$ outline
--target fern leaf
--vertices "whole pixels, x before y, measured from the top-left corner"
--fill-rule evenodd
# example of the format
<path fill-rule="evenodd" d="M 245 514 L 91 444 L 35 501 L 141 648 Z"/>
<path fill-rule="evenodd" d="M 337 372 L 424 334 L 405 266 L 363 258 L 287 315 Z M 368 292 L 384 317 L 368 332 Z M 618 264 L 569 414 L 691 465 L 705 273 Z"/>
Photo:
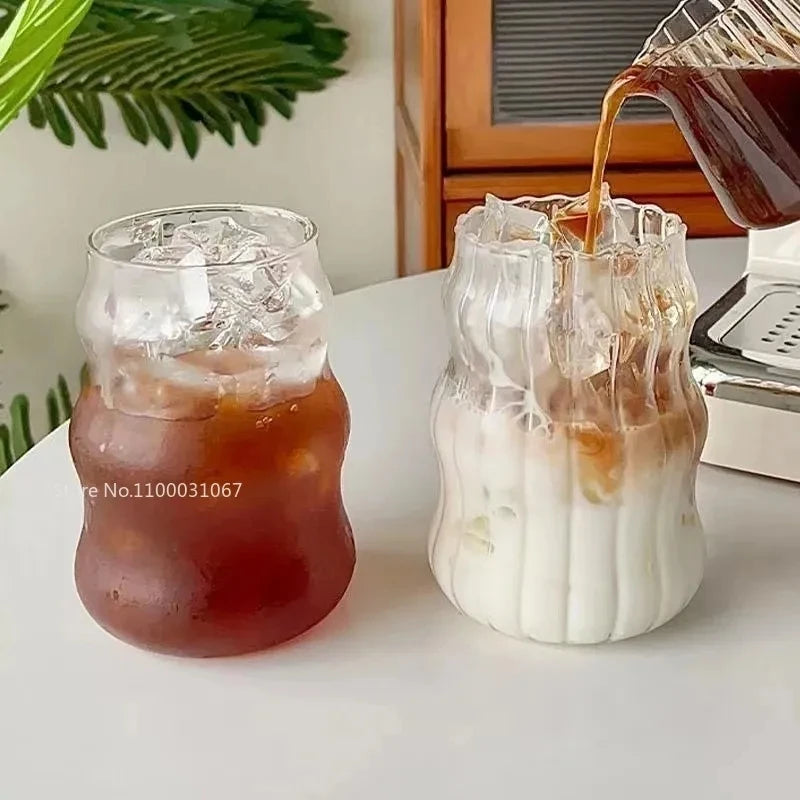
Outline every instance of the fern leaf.
<path fill-rule="evenodd" d="M 242 96 L 233 94 L 221 98 L 228 111 L 234 120 L 239 123 L 245 136 L 251 144 L 255 145 L 260 141 L 260 130 L 259 117 L 254 116 Z M 263 108 L 259 109 L 262 120 L 264 117 Z"/>
<path fill-rule="evenodd" d="M 278 91 L 270 88 L 262 88 L 259 92 L 260 97 L 267 102 L 280 114 L 287 119 L 291 119 L 293 112 L 293 107 L 291 102 Z"/>
<path fill-rule="evenodd" d="M 102 103 L 98 94 L 93 92 L 86 92 L 81 95 L 81 101 L 93 124 L 101 133 L 105 128 L 105 116 Z"/>
<path fill-rule="evenodd" d="M 40 102 L 36 97 L 32 97 L 28 103 L 27 109 L 29 122 L 34 127 L 40 129 L 46 127 L 46 119 Z"/>
<path fill-rule="evenodd" d="M 6 471 L 13 463 L 13 458 L 11 448 L 10 432 L 6 424 L 0 424 L 0 474 Z"/>
<path fill-rule="evenodd" d="M 30 404 L 26 395 L 17 395 L 12 399 L 9 410 L 11 422 L 10 437 L 11 450 L 15 461 L 33 447 L 34 441 L 31 433 L 30 418 Z"/>
<path fill-rule="evenodd" d="M 251 94 L 243 93 L 235 96 L 239 96 L 247 108 L 250 115 L 259 127 L 265 126 L 266 121 L 266 114 L 263 101 L 258 96 Z"/>
<path fill-rule="evenodd" d="M 215 98 L 199 93 L 193 93 L 184 100 L 195 108 L 206 123 L 206 127 L 212 132 L 218 132 L 229 145 L 233 145 L 234 141 L 233 125 L 224 105 L 218 104 Z"/>
<path fill-rule="evenodd" d="M 150 94 L 140 93 L 134 96 L 134 100 L 141 111 L 153 136 L 167 149 L 171 149 L 173 140 L 172 132 L 166 120 L 160 110 L 157 103 Z"/>
<path fill-rule="evenodd" d="M 346 50 L 347 33 L 335 28 L 328 16 L 313 9 L 307 0 L 97 0 L 64 47 L 28 114 L 33 125 L 50 127 L 61 142 L 73 143 L 76 127 L 96 146 L 106 145 L 102 95 L 111 95 L 130 136 L 145 145 L 152 136 L 169 149 L 177 132 L 185 149 L 194 157 L 200 145 L 200 126 L 233 145 L 237 126 L 251 143 L 256 143 L 267 120 L 266 104 L 288 119 L 301 92 L 319 91 L 344 72 L 335 66 Z M 19 0 L 0 0 L 0 8 L 19 6 Z"/>
<path fill-rule="evenodd" d="M 46 405 L 48 418 L 49 430 L 52 432 L 58 428 L 62 421 L 59 410 L 58 401 L 55 390 L 50 389 L 46 396 Z"/>
<path fill-rule="evenodd" d="M 136 106 L 125 95 L 114 95 L 113 98 L 117 105 L 124 123 L 131 137 L 142 144 L 146 145 L 149 140 L 149 128 L 146 120 Z"/>
<path fill-rule="evenodd" d="M 43 93 L 39 97 L 44 115 L 48 123 L 59 141 L 68 146 L 74 145 L 75 139 L 74 131 L 58 99 L 50 94 Z"/>
<path fill-rule="evenodd" d="M 184 108 L 182 108 L 181 104 L 172 98 L 167 98 L 165 101 L 166 106 L 171 112 L 186 152 L 193 159 L 196 155 L 199 149 L 199 135 L 196 125 L 193 120 L 188 117 Z"/>
<path fill-rule="evenodd" d="M 104 123 L 101 117 L 95 116 L 89 106 L 76 92 L 63 92 L 62 95 L 66 108 L 93 145 L 100 149 L 106 149 L 107 145 L 103 133 Z"/>
<path fill-rule="evenodd" d="M 57 381 L 57 388 L 61 406 L 62 418 L 66 420 L 71 418 L 73 408 L 73 404 L 67 382 L 63 375 L 59 375 Z"/>

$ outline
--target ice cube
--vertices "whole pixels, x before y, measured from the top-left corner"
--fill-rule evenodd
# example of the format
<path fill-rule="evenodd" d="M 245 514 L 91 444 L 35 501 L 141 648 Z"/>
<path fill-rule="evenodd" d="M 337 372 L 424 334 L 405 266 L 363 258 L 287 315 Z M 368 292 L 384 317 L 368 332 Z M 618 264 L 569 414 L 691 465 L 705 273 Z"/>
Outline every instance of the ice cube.
<path fill-rule="evenodd" d="M 213 302 L 212 306 L 208 313 L 193 320 L 186 332 L 186 348 L 204 351 L 217 351 L 237 344 L 233 339 L 232 330 L 237 321 L 236 314 L 221 301 L 217 300 Z"/>
<path fill-rule="evenodd" d="M 164 296 L 173 300 L 182 316 L 187 322 L 207 314 L 211 306 L 208 279 L 205 269 L 177 269 L 173 275 L 163 272 L 138 278 L 140 283 L 147 281 L 152 282 L 157 295 L 159 285 Z M 203 267 L 205 263 L 204 253 L 198 248 L 190 246 L 169 245 L 150 247 L 143 250 L 132 260 L 134 264 L 161 266 L 190 267 Z M 130 299 L 123 294 L 120 299 L 124 303 Z M 157 308 L 152 311 L 157 316 L 159 312 Z"/>
<path fill-rule="evenodd" d="M 164 246 L 153 246 L 142 249 L 131 261 L 136 264 L 171 267 L 190 266 L 205 266 L 207 262 L 203 250 L 197 246 L 172 244 Z"/>
<path fill-rule="evenodd" d="M 614 326 L 595 296 L 576 292 L 569 297 L 563 296 L 556 302 L 550 313 L 549 324 L 551 347 L 554 361 L 566 378 L 587 379 L 608 369 L 611 362 L 611 352 L 614 336 Z"/>
<path fill-rule="evenodd" d="M 155 218 L 142 221 L 134 220 L 127 226 L 115 229 L 103 239 L 101 247 L 103 254 L 114 260 L 124 262 L 130 262 L 145 248 L 160 246 L 163 242 L 162 235 L 162 218 Z"/>
<path fill-rule="evenodd" d="M 124 270 L 117 276 L 111 298 L 114 302 L 114 334 L 117 341 L 135 341 L 148 343 L 150 353 L 175 355 L 195 350 L 219 351 L 234 348 L 267 348 L 288 342 L 309 342 L 322 334 L 317 323 L 306 323 L 301 337 L 298 330 L 304 322 L 322 310 L 323 302 L 320 288 L 312 277 L 318 265 L 304 262 L 304 254 L 279 254 L 264 234 L 243 227 L 229 216 L 180 226 L 171 232 L 170 243 L 146 247 L 135 256 L 134 264 L 155 267 L 172 267 L 176 269 Z"/>
<path fill-rule="evenodd" d="M 215 274 L 212 278 L 212 285 L 215 295 L 222 297 L 244 310 L 254 312 L 263 309 L 271 311 L 280 311 L 285 305 L 286 300 L 284 296 L 288 277 L 283 265 L 273 267 L 266 265 L 261 267 L 224 270 Z"/>
<path fill-rule="evenodd" d="M 172 271 L 158 270 L 148 270 L 119 266 L 113 273 L 111 289 L 106 307 L 113 318 L 112 329 L 114 341 L 137 341 L 163 344 L 163 352 L 171 352 L 196 318 L 206 316 L 211 306 L 211 301 L 207 275 L 204 268 L 191 268 Z M 145 261 L 137 256 L 136 263 L 158 264 L 155 256 Z M 184 261 L 197 261 L 196 253 L 192 252 Z M 146 252 L 152 256 L 154 248 L 149 248 Z"/>
<path fill-rule="evenodd" d="M 154 342 L 174 339 L 181 334 L 179 296 L 179 284 L 175 275 L 168 276 L 120 268 L 113 273 L 112 285 L 106 308 L 112 319 L 112 334 L 115 342 Z"/>
<path fill-rule="evenodd" d="M 298 343 L 282 344 L 278 347 L 268 348 L 261 352 L 274 354 L 270 367 L 270 373 L 274 379 L 272 389 L 273 397 L 279 401 L 306 394 L 312 390 L 324 368 L 327 357 L 327 347 L 323 339 L 319 338 L 313 341 L 309 340 Z"/>
<path fill-rule="evenodd" d="M 620 244 L 631 246 L 635 245 L 635 240 L 629 224 L 624 220 L 623 211 L 611 197 L 608 184 L 603 184 L 601 196 L 600 216 L 594 252 L 599 253 Z M 589 208 L 588 195 L 583 195 L 564 206 L 553 221 L 553 227 L 558 237 L 560 244 L 575 252 L 584 251 L 587 229 Z"/>
<path fill-rule="evenodd" d="M 116 362 L 109 363 L 108 369 L 99 375 L 104 399 L 109 407 L 127 414 L 150 417 L 165 420 L 195 420 L 206 419 L 215 413 L 219 400 L 218 379 L 212 372 L 177 358 L 166 357 L 154 359 L 138 357 L 120 350 Z"/>
<path fill-rule="evenodd" d="M 490 194 L 486 195 L 484 210 L 478 233 L 478 240 L 482 243 L 491 243 L 499 241 L 505 212 L 503 206 L 503 201 Z"/>
<path fill-rule="evenodd" d="M 141 221 L 134 220 L 130 234 L 132 242 L 140 243 L 145 247 L 157 246 L 163 244 L 163 222 L 162 218 L 154 218 Z"/>
<path fill-rule="evenodd" d="M 241 320 L 239 342 L 246 341 L 252 346 L 263 346 L 283 342 L 293 334 L 302 321 L 321 311 L 323 305 L 320 291 L 314 282 L 304 271 L 301 262 L 297 259 L 291 262 L 272 263 L 260 267 L 223 271 L 212 277 L 212 290 L 214 295 L 223 299 L 226 304 L 219 309 L 219 313 L 229 313 Z"/>
<path fill-rule="evenodd" d="M 206 315 L 195 320 L 188 333 L 188 341 L 195 347 L 216 350 L 233 347 L 269 345 L 281 341 L 291 334 L 293 328 L 283 329 L 286 324 L 289 293 L 288 287 L 276 285 L 263 270 L 218 273 L 212 276 L 210 285 L 213 298 L 212 306 Z"/>
<path fill-rule="evenodd" d="M 605 192 L 601 206 L 599 227 L 595 251 L 599 253 L 611 249 L 616 250 L 620 247 L 632 248 L 636 246 L 636 240 L 635 233 L 632 229 L 632 221 L 626 207 L 612 200 L 605 186 Z"/>
<path fill-rule="evenodd" d="M 261 353 L 234 348 L 215 351 L 196 351 L 182 356 L 183 361 L 214 376 L 219 385 L 221 394 L 236 398 L 238 404 L 250 409 L 260 409 L 272 404 L 272 384 L 274 379 L 268 357 Z"/>
<path fill-rule="evenodd" d="M 545 214 L 519 206 L 509 204 L 506 208 L 506 216 L 500 232 L 500 241 L 506 243 L 514 242 L 541 241 L 549 232 L 549 221 Z"/>
<path fill-rule="evenodd" d="M 265 235 L 245 228 L 229 217 L 221 217 L 182 225 L 175 229 L 172 240 L 172 246 L 188 246 L 197 248 L 205 255 L 206 263 L 215 265 L 262 261 L 275 257 L 279 252 Z"/>
<path fill-rule="evenodd" d="M 546 215 L 513 202 L 504 201 L 488 193 L 485 202 L 485 207 L 482 225 L 478 235 L 481 242 L 486 243 L 499 242 L 503 243 L 522 242 L 544 242 L 549 233 L 549 221 Z"/>
<path fill-rule="evenodd" d="M 217 247 L 225 241 L 231 240 L 236 241 L 250 236 L 251 232 L 239 225 L 236 221 L 229 217 L 220 217 L 209 220 L 189 223 L 176 227 L 173 233 L 172 244 L 193 246 L 204 250 L 208 248 Z"/>

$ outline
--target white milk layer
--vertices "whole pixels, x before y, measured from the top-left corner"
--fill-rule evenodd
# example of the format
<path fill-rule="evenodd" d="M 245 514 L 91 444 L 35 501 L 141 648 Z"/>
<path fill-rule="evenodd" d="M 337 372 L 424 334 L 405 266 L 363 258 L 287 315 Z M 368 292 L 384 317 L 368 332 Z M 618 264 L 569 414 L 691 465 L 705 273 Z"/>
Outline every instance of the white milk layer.
<path fill-rule="evenodd" d="M 508 412 L 483 413 L 439 390 L 434 405 L 433 432 L 441 470 L 440 502 L 429 541 L 429 558 L 435 577 L 451 602 L 465 614 L 508 635 L 552 643 L 596 643 L 639 635 L 665 623 L 685 607 L 700 585 L 706 548 L 694 501 L 695 464 L 692 440 L 668 448 L 659 422 L 629 430 L 619 439 L 613 464 L 607 464 L 602 451 L 587 459 L 585 449 L 563 429 L 529 431 Z"/>

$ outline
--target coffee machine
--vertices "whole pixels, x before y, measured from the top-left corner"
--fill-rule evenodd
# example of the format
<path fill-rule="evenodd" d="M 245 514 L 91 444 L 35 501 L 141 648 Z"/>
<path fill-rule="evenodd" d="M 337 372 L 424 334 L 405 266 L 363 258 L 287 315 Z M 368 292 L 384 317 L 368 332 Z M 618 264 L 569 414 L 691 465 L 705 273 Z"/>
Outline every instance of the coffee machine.
<path fill-rule="evenodd" d="M 692 369 L 705 397 L 710 416 L 709 437 L 702 460 L 707 463 L 793 481 L 800 482 L 800 222 L 779 229 L 750 232 L 748 262 L 743 278 L 697 320 L 691 340 Z"/>

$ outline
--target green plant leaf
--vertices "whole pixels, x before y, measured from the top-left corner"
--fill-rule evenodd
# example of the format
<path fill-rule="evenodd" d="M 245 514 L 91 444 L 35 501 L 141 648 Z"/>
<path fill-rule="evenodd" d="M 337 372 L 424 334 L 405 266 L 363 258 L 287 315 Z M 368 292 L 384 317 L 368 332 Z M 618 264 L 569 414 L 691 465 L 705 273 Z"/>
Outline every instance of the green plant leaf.
<path fill-rule="evenodd" d="M 6 471 L 13 463 L 13 458 L 11 449 L 10 432 L 6 424 L 0 424 L 0 474 Z"/>
<path fill-rule="evenodd" d="M 87 389 L 91 384 L 91 377 L 90 368 L 88 363 L 84 363 L 81 368 L 80 372 L 80 376 L 79 380 L 81 389 Z"/>
<path fill-rule="evenodd" d="M 125 95 L 113 95 L 114 99 L 120 111 L 121 116 L 126 127 L 129 133 L 134 140 L 146 145 L 149 140 L 149 128 L 146 120 L 136 106 Z"/>
<path fill-rule="evenodd" d="M 243 97 L 239 95 L 227 95 L 221 99 L 233 119 L 239 123 L 245 136 L 251 144 L 256 145 L 260 139 L 260 126 L 257 118 L 252 114 L 250 109 L 244 101 Z M 260 111 L 263 118 L 263 107 Z"/>
<path fill-rule="evenodd" d="M 199 134 L 195 122 L 187 116 L 186 112 L 179 102 L 172 98 L 168 98 L 164 101 L 171 112 L 186 152 L 193 159 L 196 155 L 199 149 Z"/>
<path fill-rule="evenodd" d="M 134 98 L 137 105 L 144 117 L 153 136 L 167 149 L 171 149 L 173 140 L 172 132 L 166 120 L 160 110 L 157 103 L 150 94 L 144 94 L 140 93 Z"/>
<path fill-rule="evenodd" d="M 103 106 L 98 94 L 95 92 L 84 92 L 81 97 L 84 107 L 89 115 L 92 123 L 101 134 L 105 127 L 105 116 Z"/>
<path fill-rule="evenodd" d="M 35 444 L 31 431 L 30 414 L 30 404 L 27 396 L 20 394 L 13 398 L 9 410 L 11 425 L 0 424 L 0 475 Z M 48 390 L 45 400 L 49 431 L 53 431 L 72 416 L 73 406 L 68 384 L 63 375 L 58 375 L 56 388 Z M 89 377 L 88 365 L 84 364 L 81 370 L 80 378 L 82 387 L 88 385 Z"/>
<path fill-rule="evenodd" d="M 73 404 L 67 382 L 63 375 L 59 375 L 57 381 L 57 390 L 61 405 L 62 419 L 66 420 L 71 418 L 73 408 Z"/>
<path fill-rule="evenodd" d="M 26 0 L 19 7 L 17 12 L 0 39 L 0 131 L 15 117 L 39 88 L 59 54 L 64 44 L 90 8 L 91 0 Z"/>
<path fill-rule="evenodd" d="M 58 401 L 55 390 L 51 389 L 47 392 L 46 401 L 49 429 L 52 432 L 58 428 L 62 421 L 59 410 Z"/>
<path fill-rule="evenodd" d="M 93 109 L 75 92 L 63 92 L 62 96 L 67 109 L 94 146 L 100 149 L 107 149 L 107 144 L 103 134 L 104 125 L 102 116 L 98 117 L 93 113 Z"/>
<path fill-rule="evenodd" d="M 193 93 L 186 98 L 185 102 L 189 104 L 196 109 L 210 132 L 218 132 L 229 145 L 233 145 L 234 141 L 233 123 L 224 105 L 218 103 L 215 98 L 199 93 Z"/>
<path fill-rule="evenodd" d="M 10 435 L 11 449 L 14 459 L 17 460 L 33 447 L 34 441 L 31 433 L 30 418 L 30 404 L 26 395 L 17 395 L 12 399 L 9 410 L 11 425 Z"/>
<path fill-rule="evenodd" d="M 74 131 L 60 103 L 57 98 L 46 93 L 42 93 L 39 97 L 44 115 L 46 119 L 59 141 L 68 146 L 74 145 L 75 139 Z"/>
<path fill-rule="evenodd" d="M 346 51 L 347 34 L 333 26 L 329 17 L 315 10 L 307 0 L 97 0 L 62 50 L 40 92 L 28 114 L 32 123 L 50 127 L 62 143 L 74 141 L 76 127 L 97 146 L 105 145 L 105 122 L 101 100 L 104 93 L 112 97 L 130 136 L 144 145 L 152 137 L 170 149 L 176 130 L 188 154 L 195 156 L 200 144 L 200 126 L 232 145 L 237 126 L 251 143 L 259 142 L 261 128 L 267 123 L 266 104 L 288 119 L 300 93 L 319 91 L 344 72 L 335 65 Z M 21 0 L 0 0 L 0 7 L 16 8 Z"/>
<path fill-rule="evenodd" d="M 250 115 L 259 127 L 263 126 L 266 122 L 266 114 L 263 101 L 256 95 L 246 93 L 239 95 L 247 108 Z"/>
<path fill-rule="evenodd" d="M 27 109 L 29 121 L 32 126 L 39 129 L 46 127 L 46 119 L 40 102 L 36 97 L 32 97 L 28 103 Z"/>
<path fill-rule="evenodd" d="M 290 101 L 278 91 L 267 87 L 260 90 L 259 93 L 262 99 L 269 103 L 277 112 L 287 119 L 291 119 L 293 112 L 293 107 Z"/>

